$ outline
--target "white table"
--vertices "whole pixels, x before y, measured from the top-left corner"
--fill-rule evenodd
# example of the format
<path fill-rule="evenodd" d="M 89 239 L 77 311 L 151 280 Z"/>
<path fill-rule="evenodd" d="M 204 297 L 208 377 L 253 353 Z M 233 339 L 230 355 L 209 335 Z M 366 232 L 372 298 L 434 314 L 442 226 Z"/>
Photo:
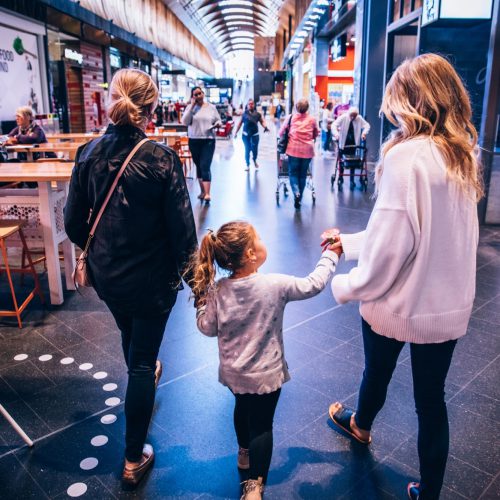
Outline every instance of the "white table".
<path fill-rule="evenodd" d="M 64 300 L 58 245 L 62 244 L 64 262 L 66 286 L 67 290 L 75 290 L 72 275 L 75 264 L 75 250 L 74 246 L 67 237 L 64 226 L 63 211 L 66 201 L 73 164 L 71 163 L 56 162 L 32 163 L 27 162 L 23 163 L 6 163 L 0 164 L 0 182 L 38 182 L 38 188 L 36 196 L 31 195 L 34 204 L 38 204 L 39 215 L 43 233 L 43 241 L 46 258 L 51 304 L 58 305 L 62 304 Z M 16 206 L 15 210 L 20 210 L 23 204 L 30 201 L 25 192 L 34 190 L 14 189 L 0 190 L 0 218 L 9 206 Z"/>

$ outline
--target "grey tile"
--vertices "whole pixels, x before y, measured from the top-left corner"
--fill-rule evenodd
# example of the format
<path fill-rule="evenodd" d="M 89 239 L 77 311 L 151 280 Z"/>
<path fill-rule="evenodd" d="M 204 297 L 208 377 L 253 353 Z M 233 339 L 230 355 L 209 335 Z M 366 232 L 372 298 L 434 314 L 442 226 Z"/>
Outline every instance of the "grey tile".
<path fill-rule="evenodd" d="M 0 475 L 0 482 L 2 485 L 2 498 L 7 499 L 13 499 L 17 498 L 22 499 L 49 499 L 42 489 L 22 466 L 13 455 L 9 455 L 1 460 Z"/>
<path fill-rule="evenodd" d="M 484 395 L 476 393 L 468 389 L 463 389 L 450 399 L 449 403 L 463 409 L 482 416 L 500 423 L 500 401 Z"/>
<path fill-rule="evenodd" d="M 500 359 L 498 358 L 492 362 L 477 376 L 471 382 L 466 388 L 472 391 L 489 397 L 500 401 L 500 384 L 497 383 L 500 379 Z"/>

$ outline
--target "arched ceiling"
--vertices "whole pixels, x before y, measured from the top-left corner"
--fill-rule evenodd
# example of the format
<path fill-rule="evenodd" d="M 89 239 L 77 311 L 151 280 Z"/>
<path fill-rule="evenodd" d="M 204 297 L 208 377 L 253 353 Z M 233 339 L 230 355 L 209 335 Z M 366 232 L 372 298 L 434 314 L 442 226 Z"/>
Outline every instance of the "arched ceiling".
<path fill-rule="evenodd" d="M 203 34 L 197 38 L 208 40 L 210 44 L 215 57 L 222 60 L 231 52 L 237 50 L 254 50 L 254 36 L 274 37 L 278 27 L 278 14 L 284 0 L 175 0 L 177 12 L 180 6 L 188 16 L 181 16 L 191 28 L 195 35 Z M 172 9 L 174 1 L 166 0 L 167 5 Z M 198 34 L 193 28 L 193 23 L 197 26 Z"/>

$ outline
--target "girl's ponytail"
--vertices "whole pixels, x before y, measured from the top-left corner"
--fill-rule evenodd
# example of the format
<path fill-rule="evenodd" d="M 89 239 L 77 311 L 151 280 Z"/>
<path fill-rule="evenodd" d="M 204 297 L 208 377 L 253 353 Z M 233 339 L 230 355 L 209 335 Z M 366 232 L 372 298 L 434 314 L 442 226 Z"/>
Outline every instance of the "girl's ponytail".
<path fill-rule="evenodd" d="M 190 284 L 197 304 L 203 305 L 206 299 L 205 297 L 208 290 L 214 285 L 216 273 L 215 262 L 215 236 L 211 230 L 202 239 L 198 252 L 194 255 L 191 266 L 192 270 L 192 283 Z"/>

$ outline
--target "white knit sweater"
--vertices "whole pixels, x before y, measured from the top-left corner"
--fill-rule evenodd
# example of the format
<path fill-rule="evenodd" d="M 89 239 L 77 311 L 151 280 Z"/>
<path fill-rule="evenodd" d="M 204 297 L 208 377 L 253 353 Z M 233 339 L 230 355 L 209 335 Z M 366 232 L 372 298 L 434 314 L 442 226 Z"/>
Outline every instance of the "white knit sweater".
<path fill-rule="evenodd" d="M 355 234 L 341 236 L 346 259 L 358 259 L 358 265 L 347 274 L 336 275 L 332 282 L 332 290 L 337 303 L 360 300 L 360 313 L 376 333 L 398 340 L 415 343 L 438 343 L 461 337 L 466 333 L 475 294 L 476 258 L 478 239 L 478 222 L 476 204 L 472 194 L 468 197 L 451 178 L 447 177 L 445 162 L 435 143 L 430 138 L 416 138 L 393 147 L 386 156 L 377 200 L 365 231 Z"/>

